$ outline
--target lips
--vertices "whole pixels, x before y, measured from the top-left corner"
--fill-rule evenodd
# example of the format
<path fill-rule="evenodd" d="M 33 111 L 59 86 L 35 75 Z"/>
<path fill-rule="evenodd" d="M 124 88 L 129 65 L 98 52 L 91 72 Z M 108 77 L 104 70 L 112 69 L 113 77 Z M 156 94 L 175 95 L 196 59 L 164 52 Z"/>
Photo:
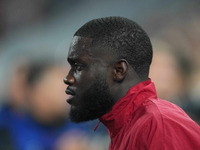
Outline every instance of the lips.
<path fill-rule="evenodd" d="M 76 95 L 74 91 L 69 87 L 68 86 L 66 90 L 65 91 L 65 92 L 67 95 L 71 95 L 71 97 L 69 97 L 66 101 L 71 105 L 75 105 L 74 96 Z"/>
<path fill-rule="evenodd" d="M 66 94 L 74 96 L 75 94 L 75 92 L 71 89 L 68 87 L 65 91 Z"/>

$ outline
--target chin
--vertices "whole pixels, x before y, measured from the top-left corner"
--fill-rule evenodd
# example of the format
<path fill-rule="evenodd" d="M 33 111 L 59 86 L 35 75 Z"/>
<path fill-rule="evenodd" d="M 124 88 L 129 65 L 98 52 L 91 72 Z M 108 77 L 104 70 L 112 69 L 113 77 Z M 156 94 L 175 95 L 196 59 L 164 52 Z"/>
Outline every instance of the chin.
<path fill-rule="evenodd" d="M 76 106 L 71 106 L 70 112 L 69 115 L 71 121 L 77 123 L 84 122 L 97 119 L 102 116 L 102 115 L 95 113 L 97 112 L 88 111 L 88 109 L 80 109 L 80 107 Z"/>

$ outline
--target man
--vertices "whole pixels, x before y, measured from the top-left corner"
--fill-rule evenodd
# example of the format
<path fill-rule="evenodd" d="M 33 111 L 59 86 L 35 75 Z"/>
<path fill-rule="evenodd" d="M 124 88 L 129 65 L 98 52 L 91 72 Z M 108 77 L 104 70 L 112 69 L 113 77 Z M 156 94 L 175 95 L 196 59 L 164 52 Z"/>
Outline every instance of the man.
<path fill-rule="evenodd" d="M 66 101 L 71 105 L 70 116 L 72 121 L 77 122 L 92 120 L 98 118 L 108 129 L 110 135 L 111 141 L 109 148 L 111 150 L 141 150 L 145 149 L 154 150 L 160 150 L 185 149 L 189 150 L 200 149 L 200 127 L 193 121 L 177 106 L 169 102 L 157 98 L 154 84 L 148 76 L 150 66 L 152 59 L 152 48 L 150 40 L 148 36 L 142 28 L 136 23 L 128 19 L 120 17 L 107 17 L 90 21 L 81 27 L 75 34 L 69 49 L 68 61 L 72 67 L 64 81 L 68 85 L 66 93 L 72 96 Z"/>

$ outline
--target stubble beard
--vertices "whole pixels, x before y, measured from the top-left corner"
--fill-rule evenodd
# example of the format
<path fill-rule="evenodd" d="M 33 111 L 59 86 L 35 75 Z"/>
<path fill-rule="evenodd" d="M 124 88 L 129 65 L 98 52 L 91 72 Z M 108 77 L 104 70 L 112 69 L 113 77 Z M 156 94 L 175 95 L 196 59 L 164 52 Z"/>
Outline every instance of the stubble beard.
<path fill-rule="evenodd" d="M 114 104 L 114 99 L 112 95 L 110 94 L 110 90 L 108 84 L 108 83 L 105 78 L 98 76 L 100 77 L 97 77 L 93 84 L 89 87 L 89 89 L 84 92 L 80 100 L 80 105 L 78 106 L 71 107 L 70 112 L 70 117 L 71 121 L 78 123 L 81 122 L 92 120 L 99 118 L 103 115 L 109 112 Z"/>

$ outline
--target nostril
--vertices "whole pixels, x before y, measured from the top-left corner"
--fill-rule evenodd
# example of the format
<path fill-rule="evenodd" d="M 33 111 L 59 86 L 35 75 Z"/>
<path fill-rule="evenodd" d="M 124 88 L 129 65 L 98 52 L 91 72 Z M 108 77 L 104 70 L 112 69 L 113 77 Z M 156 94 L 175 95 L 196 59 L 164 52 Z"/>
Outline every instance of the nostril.
<path fill-rule="evenodd" d="M 66 77 L 63 79 L 63 80 L 65 84 L 69 84 L 69 83 Z"/>
<path fill-rule="evenodd" d="M 65 84 L 70 85 L 74 84 L 74 79 L 73 78 L 68 76 L 69 77 L 65 77 L 63 80 Z"/>
<path fill-rule="evenodd" d="M 64 83 L 67 84 L 66 82 L 67 82 L 66 76 L 63 80 Z"/>

